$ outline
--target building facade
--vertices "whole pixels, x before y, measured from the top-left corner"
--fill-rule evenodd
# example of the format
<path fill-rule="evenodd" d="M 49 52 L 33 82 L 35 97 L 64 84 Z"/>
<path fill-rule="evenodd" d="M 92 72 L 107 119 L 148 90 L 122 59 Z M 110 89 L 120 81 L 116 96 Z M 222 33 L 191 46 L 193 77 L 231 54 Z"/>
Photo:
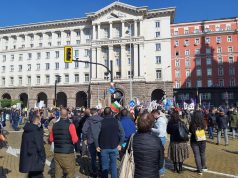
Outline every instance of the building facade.
<path fill-rule="evenodd" d="M 175 94 L 179 103 L 190 100 L 190 98 L 196 98 L 201 104 L 208 105 L 218 105 L 225 102 L 231 103 L 238 100 L 237 90 L 238 82 L 237 74 L 238 76 L 238 26 L 237 22 L 238 18 L 229 18 L 225 19 L 212 20 L 204 21 L 173 24 L 171 24 L 171 33 L 172 37 L 171 44 L 172 51 L 171 56 L 173 84 Z"/>
<path fill-rule="evenodd" d="M 0 82 L 0 94 L 1 98 L 19 99 L 23 101 L 24 105 L 29 104 L 30 108 L 36 103 L 43 100 L 48 107 L 53 106 L 54 94 L 54 84 L 57 76 L 61 75 L 61 81 L 58 85 L 57 90 L 57 105 L 72 106 L 95 106 L 99 104 L 104 105 L 108 104 L 110 99 L 108 92 L 110 77 L 106 70 L 100 66 L 77 62 L 70 64 L 64 63 L 63 56 L 63 46 L 72 46 L 74 50 L 74 59 L 100 63 L 110 67 L 110 61 L 113 61 L 113 73 L 115 85 L 117 90 L 116 96 L 125 106 L 132 99 L 137 99 L 144 102 L 154 99 L 159 100 L 166 92 L 168 96 L 172 97 L 172 76 L 170 71 L 171 61 L 171 54 L 167 52 L 171 50 L 171 42 L 170 25 L 173 21 L 175 9 L 171 8 L 150 10 L 146 7 L 137 7 L 119 2 L 115 2 L 94 13 L 89 13 L 83 18 L 13 26 L 0 28 L 0 59 L 1 63 Z"/>

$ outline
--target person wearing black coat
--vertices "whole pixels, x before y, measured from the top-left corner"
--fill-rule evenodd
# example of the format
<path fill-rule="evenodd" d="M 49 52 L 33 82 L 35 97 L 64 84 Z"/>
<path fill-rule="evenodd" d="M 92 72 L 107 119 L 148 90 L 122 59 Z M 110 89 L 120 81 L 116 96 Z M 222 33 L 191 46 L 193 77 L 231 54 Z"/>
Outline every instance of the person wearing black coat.
<path fill-rule="evenodd" d="M 156 136 L 151 133 L 151 129 L 154 123 L 154 119 L 153 115 L 148 113 L 144 113 L 139 117 L 138 122 L 138 131 L 133 137 L 133 151 L 135 166 L 134 178 L 160 178 L 159 171 L 163 166 L 164 161 L 164 148 L 161 141 L 159 137 Z"/>
<path fill-rule="evenodd" d="M 39 117 L 35 116 L 32 123 L 27 123 L 24 127 L 24 132 L 23 132 L 21 145 L 20 158 L 19 171 L 22 173 L 29 173 L 27 178 L 43 178 L 43 174 L 45 163 L 46 158 L 43 140 L 43 129 L 41 125 L 41 121 Z"/>

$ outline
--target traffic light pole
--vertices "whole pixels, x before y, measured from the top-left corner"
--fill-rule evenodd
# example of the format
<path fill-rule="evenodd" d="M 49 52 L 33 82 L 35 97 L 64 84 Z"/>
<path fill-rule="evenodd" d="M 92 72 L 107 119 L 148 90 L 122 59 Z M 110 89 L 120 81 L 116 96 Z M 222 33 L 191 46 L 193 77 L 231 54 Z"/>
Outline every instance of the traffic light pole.
<path fill-rule="evenodd" d="M 75 62 L 80 62 L 85 63 L 98 65 L 102 66 L 107 69 L 108 73 L 110 73 L 111 79 L 110 77 L 111 81 L 112 83 L 113 81 L 113 61 L 111 60 L 110 62 L 111 70 L 109 69 L 110 68 L 105 65 L 101 63 L 87 61 L 79 60 L 78 61 L 76 57 L 76 60 L 71 60 Z"/>
<path fill-rule="evenodd" d="M 54 96 L 55 100 L 55 108 L 57 105 L 56 101 L 57 103 L 57 97 L 56 99 L 57 95 L 57 80 L 55 80 L 55 89 L 54 93 L 55 97 Z"/>

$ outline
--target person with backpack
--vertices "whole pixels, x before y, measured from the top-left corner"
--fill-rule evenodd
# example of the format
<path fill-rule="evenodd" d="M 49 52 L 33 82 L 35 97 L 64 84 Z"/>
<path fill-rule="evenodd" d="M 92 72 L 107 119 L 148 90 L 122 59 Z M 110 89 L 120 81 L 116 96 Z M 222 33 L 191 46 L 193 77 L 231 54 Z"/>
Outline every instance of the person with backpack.
<path fill-rule="evenodd" d="M 188 130 L 185 124 L 181 120 L 178 111 L 174 111 L 171 116 L 171 118 L 167 126 L 167 133 L 170 134 L 170 142 L 168 152 L 168 159 L 172 161 L 174 165 L 174 172 L 175 172 L 179 173 L 183 171 L 183 163 L 189 156 L 188 144 L 187 143 L 189 139 L 188 136 Z"/>
<path fill-rule="evenodd" d="M 199 110 L 195 110 L 189 127 L 189 131 L 191 132 L 191 136 L 190 143 L 193 151 L 197 169 L 198 174 L 202 176 L 203 172 L 207 170 L 206 161 L 205 150 L 206 152 L 206 145 L 205 130 L 206 128 L 205 123 L 202 112 Z M 203 133 L 204 135 L 199 134 L 199 133 Z"/>

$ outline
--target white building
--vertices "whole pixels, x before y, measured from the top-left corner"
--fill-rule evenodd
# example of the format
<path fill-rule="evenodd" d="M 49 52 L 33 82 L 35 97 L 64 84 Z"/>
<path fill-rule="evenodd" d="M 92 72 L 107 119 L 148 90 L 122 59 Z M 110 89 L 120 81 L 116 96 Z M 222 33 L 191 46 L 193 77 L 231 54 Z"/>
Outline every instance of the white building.
<path fill-rule="evenodd" d="M 53 104 L 54 94 L 54 84 L 56 75 L 60 75 L 62 78 L 59 88 L 60 95 L 57 101 L 61 104 L 71 106 L 81 106 L 87 102 L 80 102 L 81 98 L 75 97 L 79 91 L 85 92 L 87 98 L 89 82 L 91 90 L 91 105 L 95 105 L 101 102 L 102 97 L 109 86 L 106 82 L 110 77 L 105 68 L 95 65 L 90 65 L 82 63 L 65 64 L 63 58 L 63 47 L 67 45 L 73 46 L 75 59 L 101 63 L 109 66 L 110 60 L 113 60 L 113 74 L 116 85 L 120 94 L 125 95 L 123 98 L 124 102 L 129 100 L 129 81 L 131 76 L 133 76 L 133 96 L 145 100 L 150 99 L 153 90 L 158 89 L 167 90 L 167 92 L 172 92 L 171 59 L 171 46 L 170 25 L 173 21 L 175 8 L 170 8 L 149 10 L 147 7 L 137 7 L 119 2 L 115 2 L 96 12 L 87 14 L 85 18 L 72 19 L 13 26 L 0 28 L 0 93 L 3 98 L 11 98 L 24 100 L 21 94 L 24 94 L 25 101 L 29 99 L 30 106 L 37 100 L 46 100 L 49 106 Z"/>

